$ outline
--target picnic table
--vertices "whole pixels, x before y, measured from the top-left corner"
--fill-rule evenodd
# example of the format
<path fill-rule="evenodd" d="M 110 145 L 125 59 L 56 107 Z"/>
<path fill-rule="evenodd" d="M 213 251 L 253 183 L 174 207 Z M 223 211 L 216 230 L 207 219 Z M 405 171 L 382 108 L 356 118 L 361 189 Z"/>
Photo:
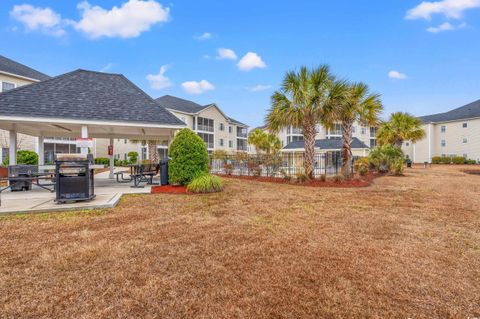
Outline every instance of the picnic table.
<path fill-rule="evenodd" d="M 123 175 L 127 172 L 118 172 L 113 174 L 116 176 L 116 181 L 119 183 L 131 183 L 133 180 L 134 184 L 132 187 L 145 187 L 139 184 L 143 182 L 150 185 L 153 184 L 153 177 L 158 174 L 159 168 L 158 164 L 130 164 L 126 166 L 130 168 L 130 173 L 127 178 Z"/>
<path fill-rule="evenodd" d="M 44 173 L 33 173 L 28 176 L 7 177 L 1 178 L 0 177 L 0 181 L 8 181 L 8 185 L 0 188 L 0 195 L 4 191 L 26 181 L 32 182 L 32 186 L 35 185 L 50 192 L 55 192 L 55 174 L 51 172 L 46 172 Z M 50 180 L 50 183 L 41 183 L 42 180 Z M 1 196 L 0 198 L 0 207 L 1 205 Z"/>

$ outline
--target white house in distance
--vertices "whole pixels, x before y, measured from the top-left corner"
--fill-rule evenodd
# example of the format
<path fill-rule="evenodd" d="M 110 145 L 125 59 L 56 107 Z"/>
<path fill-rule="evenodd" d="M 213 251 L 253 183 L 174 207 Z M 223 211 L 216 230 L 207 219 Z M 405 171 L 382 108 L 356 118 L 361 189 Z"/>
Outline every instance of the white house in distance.
<path fill-rule="evenodd" d="M 209 153 L 211 153 L 215 150 L 224 150 L 230 153 L 239 152 L 245 152 L 248 150 L 247 145 L 248 126 L 228 116 L 215 104 L 201 105 L 191 101 L 168 95 L 165 95 L 155 100 L 178 118 L 201 137 L 207 146 Z"/>
<path fill-rule="evenodd" d="M 473 102 L 447 112 L 419 117 L 422 121 L 426 136 L 424 139 L 415 143 L 405 142 L 402 148 L 405 154 L 409 156 L 415 163 L 431 162 L 432 157 L 439 156 L 462 156 L 468 159 L 473 159 L 480 163 L 480 100 Z"/>

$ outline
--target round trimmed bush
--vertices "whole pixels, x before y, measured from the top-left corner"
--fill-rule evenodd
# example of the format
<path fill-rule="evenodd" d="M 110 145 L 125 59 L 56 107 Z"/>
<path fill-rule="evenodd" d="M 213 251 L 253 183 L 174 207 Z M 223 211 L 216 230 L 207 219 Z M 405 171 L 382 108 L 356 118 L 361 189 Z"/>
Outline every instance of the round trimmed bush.
<path fill-rule="evenodd" d="M 176 135 L 169 148 L 169 156 L 171 159 L 169 162 L 169 182 L 172 184 L 176 184 L 187 185 L 197 177 L 208 173 L 208 152 L 205 143 L 198 135 L 188 128 L 186 128 L 179 131 Z"/>
<path fill-rule="evenodd" d="M 34 165 L 38 165 L 38 154 L 35 152 L 27 150 L 21 150 L 17 151 L 17 164 Z"/>
<path fill-rule="evenodd" d="M 192 182 L 188 184 L 187 189 L 189 192 L 198 193 L 208 193 L 219 192 L 223 190 L 223 182 L 220 177 L 213 175 L 209 174 L 205 174 L 196 178 Z"/>

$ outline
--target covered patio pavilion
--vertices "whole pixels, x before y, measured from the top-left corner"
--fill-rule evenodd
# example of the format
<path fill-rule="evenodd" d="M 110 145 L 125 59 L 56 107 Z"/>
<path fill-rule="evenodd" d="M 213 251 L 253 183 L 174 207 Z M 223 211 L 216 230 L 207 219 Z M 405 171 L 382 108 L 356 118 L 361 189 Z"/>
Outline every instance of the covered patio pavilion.
<path fill-rule="evenodd" d="M 9 131 L 9 165 L 16 165 L 17 143 L 17 132 L 38 137 L 39 141 L 39 165 L 44 165 L 44 158 L 43 141 L 44 137 L 94 138 L 106 138 L 110 140 L 110 144 L 113 148 L 113 138 L 144 140 L 171 140 L 177 130 L 182 128 L 186 125 L 157 103 L 148 95 L 121 74 L 111 74 L 82 70 L 77 70 L 44 81 L 20 87 L 0 94 L 0 128 Z M 114 167 L 113 153 L 110 157 L 110 172 L 109 177 L 113 179 Z M 81 152 L 88 153 L 88 147 L 82 147 Z"/>

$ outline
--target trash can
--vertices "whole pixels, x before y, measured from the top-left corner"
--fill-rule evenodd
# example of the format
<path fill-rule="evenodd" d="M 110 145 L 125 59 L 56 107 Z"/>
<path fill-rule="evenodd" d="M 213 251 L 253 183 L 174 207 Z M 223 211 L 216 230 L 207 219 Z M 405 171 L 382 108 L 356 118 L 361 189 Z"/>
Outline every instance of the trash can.
<path fill-rule="evenodd" d="M 163 187 L 163 185 L 168 185 L 168 158 L 165 158 L 160 161 L 160 183 Z"/>
<path fill-rule="evenodd" d="M 410 159 L 406 159 L 406 162 L 407 168 L 411 168 L 412 166 L 412 160 Z"/>

